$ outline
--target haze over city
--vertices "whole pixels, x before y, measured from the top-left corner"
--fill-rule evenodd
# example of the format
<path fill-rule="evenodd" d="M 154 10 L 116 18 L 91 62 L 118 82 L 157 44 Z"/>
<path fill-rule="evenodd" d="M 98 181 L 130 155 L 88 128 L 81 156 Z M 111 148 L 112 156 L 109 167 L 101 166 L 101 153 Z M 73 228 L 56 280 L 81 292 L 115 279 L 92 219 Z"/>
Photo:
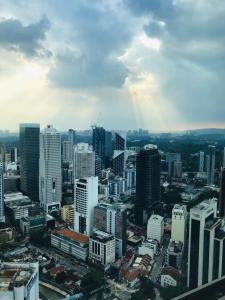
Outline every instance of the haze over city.
<path fill-rule="evenodd" d="M 53 123 L 58 130 L 65 130 L 72 126 L 78 129 L 85 129 L 96 123 L 110 129 L 116 128 L 125 129 L 142 127 L 147 129 L 164 131 L 211 127 L 225 127 L 224 117 L 225 113 L 224 61 L 225 51 L 224 43 L 225 27 L 225 2 L 217 0 L 159 0 L 73 1 L 0 1 L 0 101 L 1 111 L 0 128 L 18 131 L 18 122 L 37 122 L 42 124 Z"/>

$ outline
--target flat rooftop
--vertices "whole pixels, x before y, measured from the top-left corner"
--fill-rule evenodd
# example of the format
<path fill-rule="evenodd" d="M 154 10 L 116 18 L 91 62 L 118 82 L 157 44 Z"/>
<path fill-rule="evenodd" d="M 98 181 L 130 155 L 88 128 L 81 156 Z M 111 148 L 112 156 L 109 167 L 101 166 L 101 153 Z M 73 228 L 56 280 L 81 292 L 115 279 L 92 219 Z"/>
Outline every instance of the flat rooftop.
<path fill-rule="evenodd" d="M 73 240 L 82 244 L 85 244 L 89 242 L 89 240 L 88 236 L 82 234 L 74 231 L 72 231 L 66 228 L 59 230 L 53 232 L 53 234 L 59 235 L 69 239 L 72 240 Z"/>
<path fill-rule="evenodd" d="M 91 237 L 94 239 L 104 243 L 105 242 L 109 241 L 115 238 L 110 234 L 99 230 L 97 230 L 95 231 L 94 232 Z"/>
<path fill-rule="evenodd" d="M 0 292 L 8 291 L 12 291 L 14 287 L 19 287 L 24 286 L 28 283 L 32 276 L 34 272 L 34 268 L 27 266 L 22 266 L 10 264 L 0 264 Z"/>

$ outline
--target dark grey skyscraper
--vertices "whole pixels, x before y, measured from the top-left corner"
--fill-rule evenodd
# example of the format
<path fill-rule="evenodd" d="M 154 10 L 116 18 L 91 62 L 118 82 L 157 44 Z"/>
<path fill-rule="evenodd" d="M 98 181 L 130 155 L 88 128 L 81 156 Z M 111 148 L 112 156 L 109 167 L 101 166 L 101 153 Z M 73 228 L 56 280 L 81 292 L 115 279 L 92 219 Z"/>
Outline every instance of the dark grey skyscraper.
<path fill-rule="evenodd" d="M 219 216 L 221 217 L 225 217 L 225 169 L 224 167 L 221 171 L 220 188 L 219 205 Z"/>
<path fill-rule="evenodd" d="M 206 156 L 206 160 L 207 174 L 207 184 L 212 185 L 214 184 L 215 170 L 215 146 L 211 145 L 209 145 L 208 148 L 208 152 Z"/>
<path fill-rule="evenodd" d="M 38 124 L 24 123 L 20 125 L 20 170 L 21 178 L 20 176 L 21 184 L 21 190 L 34 201 L 39 201 L 39 143 L 40 125 Z"/>
<path fill-rule="evenodd" d="M 97 126 L 93 127 L 93 136 L 92 134 L 93 149 L 98 157 L 100 158 L 101 162 L 101 168 L 103 169 L 105 166 L 105 154 L 106 132 L 104 128 L 102 127 L 95 127 Z"/>
<path fill-rule="evenodd" d="M 115 138 L 115 150 L 120 150 L 125 151 L 126 149 L 126 139 L 125 135 L 123 136 L 122 134 L 116 133 Z"/>
<path fill-rule="evenodd" d="M 135 204 L 136 222 L 139 225 L 143 225 L 151 214 L 156 204 L 160 202 L 160 157 L 159 152 L 156 146 L 152 145 L 146 145 L 140 152 L 137 156 L 136 165 L 136 200 Z"/>

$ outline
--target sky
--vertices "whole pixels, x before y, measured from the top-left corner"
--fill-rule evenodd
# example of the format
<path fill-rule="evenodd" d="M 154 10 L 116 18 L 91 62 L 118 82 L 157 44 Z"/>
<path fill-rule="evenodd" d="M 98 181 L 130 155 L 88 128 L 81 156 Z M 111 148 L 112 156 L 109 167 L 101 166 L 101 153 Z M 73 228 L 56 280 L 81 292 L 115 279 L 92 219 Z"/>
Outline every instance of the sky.
<path fill-rule="evenodd" d="M 82 129 L 89 129 L 91 125 L 101 125 L 108 129 L 130 129 L 143 128 L 156 131 L 167 131 L 211 127 L 225 127 L 225 1 L 217 0 L 58 0 L 0 0 L 0 129 L 18 130 L 18 124 L 22 122 L 37 122 L 44 126 L 49 123 L 61 131 L 69 128 Z"/>

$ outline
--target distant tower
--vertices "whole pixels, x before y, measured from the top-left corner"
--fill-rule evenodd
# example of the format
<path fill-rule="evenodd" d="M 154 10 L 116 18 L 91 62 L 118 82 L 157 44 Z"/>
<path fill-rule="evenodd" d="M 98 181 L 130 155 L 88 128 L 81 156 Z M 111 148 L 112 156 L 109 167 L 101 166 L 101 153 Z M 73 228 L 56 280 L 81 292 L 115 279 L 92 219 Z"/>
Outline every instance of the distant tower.
<path fill-rule="evenodd" d="M 201 151 L 199 153 L 199 173 L 203 173 L 204 171 L 204 153 L 205 152 Z"/>
<path fill-rule="evenodd" d="M 17 149 L 18 148 L 14 147 L 10 149 L 10 154 L 11 162 L 17 163 Z"/>
<path fill-rule="evenodd" d="M 1 155 L 0 156 L 0 222 L 5 222 L 4 205 L 4 180 L 3 167 L 3 163 Z"/>
<path fill-rule="evenodd" d="M 85 178 L 75 180 L 74 193 L 74 231 L 90 236 L 92 232 L 93 228 L 93 220 L 94 208 L 98 203 L 98 177 L 89 177 Z"/>
<path fill-rule="evenodd" d="M 39 185 L 40 203 L 42 208 L 47 212 L 60 209 L 62 196 L 62 186 L 61 163 L 61 140 L 60 133 L 55 129 L 49 125 L 40 133 L 40 153 L 39 168 L 40 172 L 39 179 Z"/>
<path fill-rule="evenodd" d="M 215 146 L 209 145 L 208 148 L 208 152 L 206 156 L 207 170 L 207 184 L 212 185 L 214 184 L 215 167 Z"/>
<path fill-rule="evenodd" d="M 121 150 L 125 151 L 126 149 L 126 133 L 116 133 L 115 138 L 115 150 Z"/>
<path fill-rule="evenodd" d="M 224 167 L 221 171 L 221 176 L 220 187 L 219 204 L 219 216 L 221 217 L 225 217 L 225 169 Z"/>
<path fill-rule="evenodd" d="M 136 198 L 135 205 L 136 217 L 136 221 L 138 225 L 142 225 L 146 222 L 153 211 L 156 204 L 160 202 L 160 156 L 158 151 L 157 146 L 151 145 L 147 145 L 138 153 L 136 160 Z"/>
<path fill-rule="evenodd" d="M 102 127 L 95 127 L 97 126 L 93 127 L 93 136 L 92 134 L 93 149 L 98 157 L 100 158 L 101 162 L 101 168 L 102 170 L 105 166 L 105 144 L 106 138 L 105 140 L 106 133 L 105 129 Z"/>
<path fill-rule="evenodd" d="M 20 174 L 21 190 L 34 201 L 39 201 L 39 143 L 40 125 L 38 124 L 24 123 L 20 125 Z"/>

